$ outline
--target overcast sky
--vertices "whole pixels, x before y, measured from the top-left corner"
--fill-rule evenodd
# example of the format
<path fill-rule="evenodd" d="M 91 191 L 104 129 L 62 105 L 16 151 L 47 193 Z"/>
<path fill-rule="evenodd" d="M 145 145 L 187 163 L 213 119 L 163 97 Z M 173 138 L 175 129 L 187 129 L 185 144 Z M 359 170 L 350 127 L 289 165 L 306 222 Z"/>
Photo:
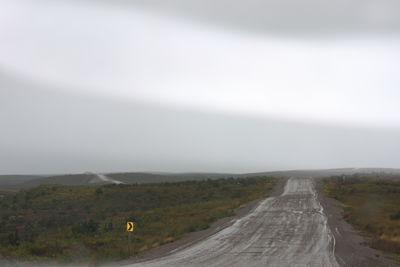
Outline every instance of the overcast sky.
<path fill-rule="evenodd" d="M 396 1 L 332 1 L 328 3 L 313 0 L 301 1 L 234 1 L 230 0 L 210 1 L 96 1 L 0 0 L 0 173 L 56 173 L 90 171 L 168 171 L 245 172 L 300 168 L 356 167 L 400 167 L 400 159 L 397 155 L 400 148 L 400 4 Z"/>

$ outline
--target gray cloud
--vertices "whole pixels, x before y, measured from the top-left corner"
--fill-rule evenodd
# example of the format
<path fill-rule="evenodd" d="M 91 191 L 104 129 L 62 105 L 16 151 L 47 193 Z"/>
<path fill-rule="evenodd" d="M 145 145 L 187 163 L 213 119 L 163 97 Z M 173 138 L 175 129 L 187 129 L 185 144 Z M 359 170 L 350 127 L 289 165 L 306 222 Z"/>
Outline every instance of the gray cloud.
<path fill-rule="evenodd" d="M 209 0 L 200 1 L 172 0 L 168 1 L 160 0 L 139 0 L 135 1 L 117 1 L 153 11 L 180 16 L 208 23 L 219 24 L 223 27 L 239 29 L 249 32 L 284 35 L 312 36 L 329 35 L 360 35 L 393 34 L 398 35 L 400 31 L 400 2 L 395 0 L 342 0 L 334 1 L 304 0 L 300 1 L 290 0 L 275 1 L 271 0 L 250 0 L 246 1 L 232 0 L 221 0 L 217 1 Z"/>
<path fill-rule="evenodd" d="M 343 127 L 318 125 L 295 122 L 237 116 L 232 116 L 163 107 L 140 103 L 114 101 L 109 99 L 97 98 L 54 91 L 53 87 L 18 78 L 14 78 L 3 74 L 0 78 L 0 119 L 1 123 L 0 142 L 0 173 L 54 173 L 92 171 L 186 171 L 249 172 L 282 169 L 344 167 L 399 167 L 400 130 Z"/>

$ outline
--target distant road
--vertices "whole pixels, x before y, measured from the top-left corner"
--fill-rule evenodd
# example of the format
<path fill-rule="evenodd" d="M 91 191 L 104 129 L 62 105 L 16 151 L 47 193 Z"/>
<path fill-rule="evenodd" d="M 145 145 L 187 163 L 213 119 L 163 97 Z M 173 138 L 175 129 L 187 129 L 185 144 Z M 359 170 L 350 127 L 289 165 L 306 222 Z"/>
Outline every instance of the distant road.
<path fill-rule="evenodd" d="M 284 191 L 281 196 L 268 198 L 261 202 L 256 209 L 230 226 L 200 242 L 164 257 L 140 263 L 133 264 L 128 266 L 249 266 L 297 267 L 310 266 L 321 267 L 339 266 L 334 256 L 335 240 L 327 224 L 327 220 L 322 207 L 318 200 L 313 180 L 306 178 L 292 178 L 287 181 Z"/>
<path fill-rule="evenodd" d="M 91 183 L 96 182 L 105 182 L 117 184 L 123 184 L 123 182 L 113 179 L 103 174 L 95 174 L 99 181 L 96 181 L 96 180 Z"/>

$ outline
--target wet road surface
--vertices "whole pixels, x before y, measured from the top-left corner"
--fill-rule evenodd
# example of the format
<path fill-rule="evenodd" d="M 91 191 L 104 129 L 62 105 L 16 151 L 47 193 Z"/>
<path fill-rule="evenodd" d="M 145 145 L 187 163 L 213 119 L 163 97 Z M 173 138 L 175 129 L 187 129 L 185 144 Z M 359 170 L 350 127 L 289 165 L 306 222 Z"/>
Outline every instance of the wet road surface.
<path fill-rule="evenodd" d="M 268 198 L 263 201 L 251 212 L 228 227 L 200 242 L 164 257 L 128 266 L 257 266 L 284 266 L 297 267 L 310 266 L 323 267 L 339 266 L 334 256 L 335 240 L 328 226 L 326 216 L 322 207 L 318 200 L 313 179 L 307 178 L 292 178 L 287 181 L 284 191 L 280 196 Z"/>

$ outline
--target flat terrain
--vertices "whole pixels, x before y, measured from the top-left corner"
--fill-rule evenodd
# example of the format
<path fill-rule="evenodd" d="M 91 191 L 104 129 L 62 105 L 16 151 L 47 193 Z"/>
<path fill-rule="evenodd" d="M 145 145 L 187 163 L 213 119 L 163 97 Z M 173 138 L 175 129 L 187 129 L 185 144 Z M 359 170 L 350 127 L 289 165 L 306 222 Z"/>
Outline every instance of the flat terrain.
<path fill-rule="evenodd" d="M 92 174 L 98 180 L 109 180 L 114 184 L 87 186 L 43 185 L 36 188 L 5 195 L 0 199 L 0 256 L 9 260 L 1 263 L 13 263 L 28 260 L 24 266 L 32 266 L 32 260 L 37 260 L 37 266 L 42 266 L 43 262 L 93 264 L 112 262 L 109 266 L 265 266 L 337 266 L 354 267 L 400 266 L 395 261 L 400 233 L 400 180 L 397 174 L 371 173 L 353 174 L 358 169 L 321 171 L 294 171 L 280 174 L 281 178 L 267 177 L 258 174 L 246 175 L 246 178 L 212 179 L 196 181 L 150 184 L 117 184 L 125 175 L 109 177 Z M 128 219 L 138 222 L 138 227 L 133 236 L 131 246 L 127 245 L 125 223 Z M 336 175 L 342 171 L 347 173 L 321 180 L 313 177 Z"/>
<path fill-rule="evenodd" d="M 277 182 L 277 177 L 261 177 L 237 178 L 152 184 L 112 184 L 100 186 L 84 186 L 42 185 L 33 189 L 21 190 L 17 194 L 5 196 L 0 199 L 0 259 L 13 263 L 27 262 L 27 266 L 31 266 L 35 262 L 42 267 L 43 262 L 54 263 L 94 264 L 124 259 L 182 238 L 185 234 L 206 229 L 214 222 L 221 218 L 232 216 L 236 209 L 251 201 L 267 197 Z M 138 224 L 129 244 L 125 227 L 127 221 L 133 221 Z"/>

